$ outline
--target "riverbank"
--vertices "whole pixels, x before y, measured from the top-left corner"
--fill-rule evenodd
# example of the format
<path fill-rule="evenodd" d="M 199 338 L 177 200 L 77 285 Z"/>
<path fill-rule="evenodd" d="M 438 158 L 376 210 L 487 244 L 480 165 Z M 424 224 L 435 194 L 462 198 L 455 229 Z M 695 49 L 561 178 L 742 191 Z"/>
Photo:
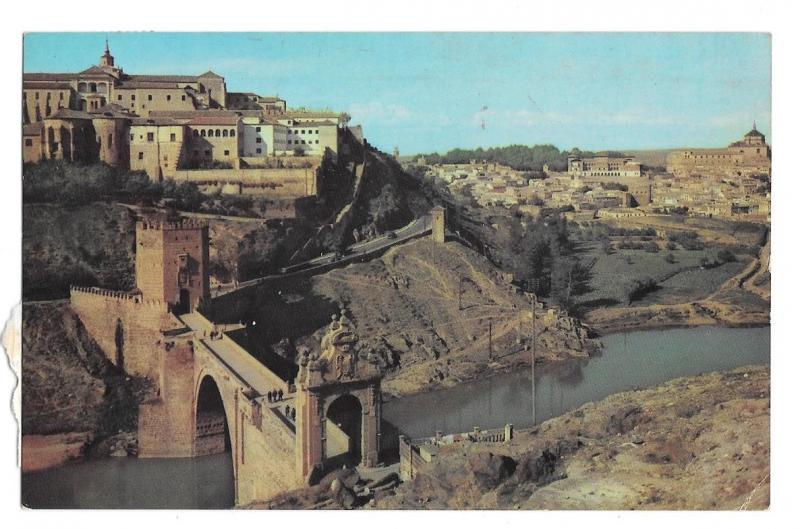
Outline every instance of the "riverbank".
<path fill-rule="evenodd" d="M 390 472 L 377 482 L 352 471 L 336 471 L 316 486 L 289 491 L 249 508 L 264 509 L 348 509 L 357 508 L 391 510 L 496 509 L 566 510 L 570 509 L 659 510 L 763 510 L 770 506 L 769 444 L 770 382 L 768 366 L 746 366 L 727 371 L 674 379 L 648 389 L 618 393 L 549 420 L 532 429 L 517 430 L 509 442 L 473 442 L 469 440 L 438 446 L 428 463 L 420 461 L 414 468 L 414 477 L 398 485 L 397 474 Z"/>
<path fill-rule="evenodd" d="M 48 435 L 23 435 L 21 442 L 21 469 L 23 473 L 39 471 L 59 466 L 69 461 L 83 458 L 86 447 L 93 441 L 93 435 L 90 431 Z"/>
<path fill-rule="evenodd" d="M 414 479 L 366 505 L 373 509 L 717 509 L 766 509 L 769 505 L 769 418 L 770 402 L 769 367 L 749 366 L 726 372 L 677 379 L 649 389 L 619 393 L 550 420 L 532 430 L 518 433 L 510 443 L 461 443 L 440 447 L 433 463 L 419 470 Z"/>

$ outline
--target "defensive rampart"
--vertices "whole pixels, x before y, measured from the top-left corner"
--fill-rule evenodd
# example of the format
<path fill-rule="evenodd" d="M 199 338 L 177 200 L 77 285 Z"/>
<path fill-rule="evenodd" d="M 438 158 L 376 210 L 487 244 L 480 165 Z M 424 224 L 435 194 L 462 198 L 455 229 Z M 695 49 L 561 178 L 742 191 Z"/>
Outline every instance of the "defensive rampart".
<path fill-rule="evenodd" d="M 130 373 L 151 378 L 157 381 L 158 367 L 154 351 L 159 345 L 162 338 L 162 332 L 180 327 L 180 323 L 168 312 L 166 303 L 155 300 L 144 300 L 142 296 L 96 288 L 74 287 L 70 288 L 71 306 L 79 316 L 84 325 L 111 362 Z"/>

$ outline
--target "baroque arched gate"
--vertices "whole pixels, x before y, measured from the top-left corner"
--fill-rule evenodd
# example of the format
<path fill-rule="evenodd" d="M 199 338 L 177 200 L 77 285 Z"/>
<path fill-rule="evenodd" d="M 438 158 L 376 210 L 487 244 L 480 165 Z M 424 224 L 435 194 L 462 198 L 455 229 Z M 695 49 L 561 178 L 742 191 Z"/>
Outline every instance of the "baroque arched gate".
<path fill-rule="evenodd" d="M 302 354 L 297 381 L 297 431 L 296 468 L 306 482 L 313 483 L 328 470 L 346 465 L 374 466 L 378 464 L 380 442 L 381 404 L 381 391 L 380 386 L 382 375 L 379 359 L 374 351 L 357 348 L 358 337 L 351 322 L 342 311 L 341 317 L 334 315 L 321 344 L 320 356 L 306 353 Z"/>

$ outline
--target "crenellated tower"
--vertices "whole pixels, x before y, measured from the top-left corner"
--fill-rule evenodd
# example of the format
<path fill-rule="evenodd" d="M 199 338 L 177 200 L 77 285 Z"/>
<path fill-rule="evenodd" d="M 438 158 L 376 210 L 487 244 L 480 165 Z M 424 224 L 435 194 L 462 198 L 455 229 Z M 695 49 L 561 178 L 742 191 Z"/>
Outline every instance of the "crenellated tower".
<path fill-rule="evenodd" d="M 144 299 L 153 299 L 165 302 L 174 312 L 185 313 L 196 309 L 200 302 L 209 298 L 209 241 L 207 224 L 190 220 L 171 222 L 149 221 L 139 221 L 136 226 L 136 287 L 141 293 Z"/>

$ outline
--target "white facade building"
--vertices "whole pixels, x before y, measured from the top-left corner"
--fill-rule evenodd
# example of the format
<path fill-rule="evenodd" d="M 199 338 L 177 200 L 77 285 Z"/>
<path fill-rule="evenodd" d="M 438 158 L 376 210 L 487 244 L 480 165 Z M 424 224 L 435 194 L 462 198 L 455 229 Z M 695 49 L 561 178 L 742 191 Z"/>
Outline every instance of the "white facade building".
<path fill-rule="evenodd" d="M 262 118 L 256 117 L 244 117 L 242 120 L 243 127 L 242 136 L 242 146 L 243 156 L 248 157 L 253 157 L 272 156 L 276 154 L 281 154 L 291 150 L 288 146 L 287 133 L 288 135 L 288 127 L 276 121 L 267 121 Z"/>

